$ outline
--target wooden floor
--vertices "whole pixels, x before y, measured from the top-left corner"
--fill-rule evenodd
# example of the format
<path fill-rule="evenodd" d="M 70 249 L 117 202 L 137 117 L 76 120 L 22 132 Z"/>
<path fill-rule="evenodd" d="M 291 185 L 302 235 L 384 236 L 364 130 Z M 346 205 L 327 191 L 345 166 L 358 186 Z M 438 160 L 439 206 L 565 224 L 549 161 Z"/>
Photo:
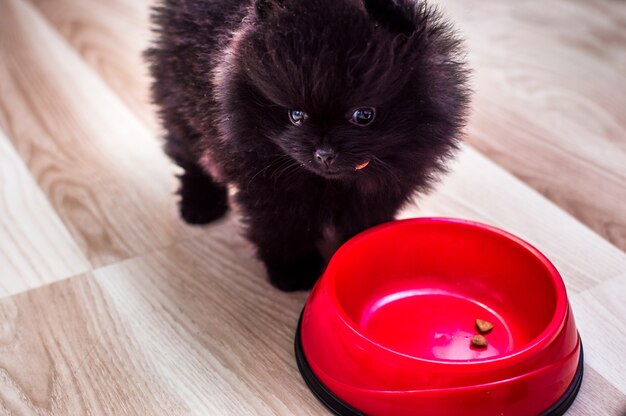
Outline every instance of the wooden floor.
<path fill-rule="evenodd" d="M 149 41 L 149 0 L 0 0 L 0 415 L 317 415 L 326 413 L 299 377 L 292 351 L 295 326 L 307 293 L 283 294 L 270 287 L 250 245 L 238 235 L 236 215 L 206 228 L 190 228 L 178 220 L 173 192 L 175 169 L 162 154 L 154 111 L 148 102 L 146 67 L 139 54 Z M 562 272 L 585 348 L 585 377 L 580 395 L 567 415 L 626 415 L 626 103 L 626 2 L 603 0 L 506 1 L 496 0 L 439 0 L 468 39 L 476 94 L 466 147 L 437 191 L 406 209 L 401 216 L 442 215 L 481 220 L 517 233 L 545 252 Z"/>

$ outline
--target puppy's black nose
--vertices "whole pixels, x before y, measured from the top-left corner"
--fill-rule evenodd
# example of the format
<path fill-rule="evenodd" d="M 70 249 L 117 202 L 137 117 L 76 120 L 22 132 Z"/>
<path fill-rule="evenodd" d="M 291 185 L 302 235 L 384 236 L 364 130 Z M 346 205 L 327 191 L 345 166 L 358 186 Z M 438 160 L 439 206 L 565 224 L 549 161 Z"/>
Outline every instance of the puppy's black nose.
<path fill-rule="evenodd" d="M 333 149 L 328 146 L 322 146 L 316 150 L 314 154 L 316 162 L 320 165 L 325 166 L 328 170 L 336 158 L 336 153 Z"/>

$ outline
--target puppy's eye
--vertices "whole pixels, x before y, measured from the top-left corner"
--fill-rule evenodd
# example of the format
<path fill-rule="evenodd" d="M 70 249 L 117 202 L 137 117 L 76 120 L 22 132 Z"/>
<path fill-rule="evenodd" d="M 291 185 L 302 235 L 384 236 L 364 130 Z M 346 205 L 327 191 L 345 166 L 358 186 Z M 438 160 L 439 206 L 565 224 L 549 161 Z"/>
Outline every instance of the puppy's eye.
<path fill-rule="evenodd" d="M 354 111 L 350 121 L 354 124 L 360 126 L 366 126 L 372 123 L 375 117 L 375 108 L 359 108 Z"/>
<path fill-rule="evenodd" d="M 294 125 L 299 126 L 308 118 L 308 115 L 304 112 L 300 110 L 289 110 L 289 116 L 290 120 Z"/>

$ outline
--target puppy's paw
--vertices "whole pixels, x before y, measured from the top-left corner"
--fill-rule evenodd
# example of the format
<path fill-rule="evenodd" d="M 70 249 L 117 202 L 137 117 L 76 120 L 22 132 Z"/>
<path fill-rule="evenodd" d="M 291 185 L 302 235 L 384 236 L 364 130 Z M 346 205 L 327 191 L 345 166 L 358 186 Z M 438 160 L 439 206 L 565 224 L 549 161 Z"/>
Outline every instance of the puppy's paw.
<path fill-rule="evenodd" d="M 228 209 L 228 198 L 227 191 L 225 187 L 212 181 L 210 177 L 203 177 L 184 175 L 181 179 L 181 183 L 179 208 L 181 217 L 189 224 L 196 225 L 207 224 L 224 216 Z"/>
<path fill-rule="evenodd" d="M 301 290 L 308 290 L 312 288 L 323 271 L 324 265 L 323 261 L 320 255 L 316 254 L 300 260 L 288 262 L 275 263 L 271 265 L 266 264 L 270 282 L 281 291 L 290 292 Z"/>

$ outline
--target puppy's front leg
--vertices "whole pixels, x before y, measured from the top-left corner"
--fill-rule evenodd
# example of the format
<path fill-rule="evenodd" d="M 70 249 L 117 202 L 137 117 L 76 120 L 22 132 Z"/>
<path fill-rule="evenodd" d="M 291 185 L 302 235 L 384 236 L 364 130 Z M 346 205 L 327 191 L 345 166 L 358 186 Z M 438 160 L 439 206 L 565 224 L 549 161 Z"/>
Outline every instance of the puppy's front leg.
<path fill-rule="evenodd" d="M 306 290 L 312 287 L 322 272 L 324 265 L 323 260 L 316 246 L 321 237 L 318 225 L 310 216 L 298 209 L 294 209 L 293 205 L 284 208 L 275 201 L 264 209 L 258 205 L 254 206 L 243 207 L 246 214 L 248 226 L 248 237 L 257 247 L 258 255 L 265 265 L 267 270 L 270 282 L 276 287 L 284 291 Z"/>

